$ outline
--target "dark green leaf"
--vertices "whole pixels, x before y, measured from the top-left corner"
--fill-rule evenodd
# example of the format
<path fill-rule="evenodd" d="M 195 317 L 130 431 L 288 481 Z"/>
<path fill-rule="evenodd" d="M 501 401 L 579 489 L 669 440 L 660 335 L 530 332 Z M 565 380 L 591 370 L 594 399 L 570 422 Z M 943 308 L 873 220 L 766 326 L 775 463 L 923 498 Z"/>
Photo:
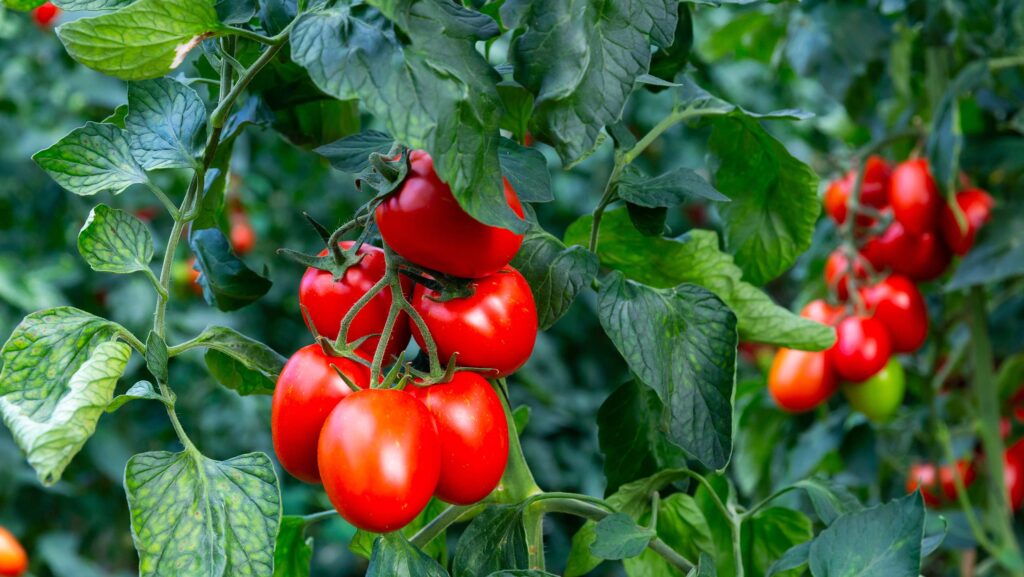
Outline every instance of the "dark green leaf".
<path fill-rule="evenodd" d="M 752 112 L 715 96 L 703 89 L 690 77 L 677 78 L 680 88 L 676 90 L 679 102 L 676 107 L 682 112 L 687 112 L 702 116 L 730 116 L 738 118 L 771 119 L 802 120 L 812 117 L 812 114 L 797 109 L 784 109 L 761 113 Z"/>
<path fill-rule="evenodd" d="M 945 286 L 946 291 L 955 291 L 974 286 L 985 285 L 1024 275 L 1024 211 L 1021 206 L 1014 204 L 997 208 L 993 213 L 992 221 L 985 225 L 978 237 L 976 244 L 960 263 L 955 273 Z"/>
<path fill-rule="evenodd" d="M 690 6 L 684 2 L 679 2 L 677 10 L 677 22 L 672 44 L 658 49 L 652 56 L 650 67 L 650 75 L 661 80 L 670 82 L 674 81 L 677 74 L 685 68 L 689 60 L 689 55 L 693 41 L 693 26 Z"/>
<path fill-rule="evenodd" d="M 618 181 L 617 190 L 618 195 L 622 200 L 645 207 L 670 207 L 681 203 L 688 199 L 699 198 L 715 201 L 728 202 L 729 198 L 725 197 L 694 171 L 684 168 L 678 168 L 656 177 L 649 177 L 630 165 L 623 172 Z"/>
<path fill-rule="evenodd" d="M 533 570 L 525 569 L 523 570 L 506 570 L 498 571 L 487 576 L 488 577 L 557 577 L 557 576 L 542 570 Z"/>
<path fill-rule="evenodd" d="M 700 555 L 698 565 L 689 572 L 688 577 L 717 577 L 717 573 L 716 566 L 711 556 L 704 552 L 701 552 Z"/>
<path fill-rule="evenodd" d="M 835 519 L 845 514 L 859 511 L 864 508 L 857 499 L 844 487 L 835 484 L 826 479 L 816 477 L 798 481 L 795 486 L 805 490 L 821 522 L 827 526 L 832 524 Z"/>
<path fill-rule="evenodd" d="M 667 217 L 667 208 L 661 207 L 657 207 L 651 208 L 631 203 L 626 203 L 626 208 L 631 222 L 638 232 L 645 236 L 656 237 L 662 237 L 668 230 L 666 225 Z"/>
<path fill-rule="evenodd" d="M 421 513 L 411 522 L 400 530 L 403 535 L 410 538 L 450 506 L 436 498 L 431 500 Z M 374 544 L 381 534 L 358 530 L 349 544 L 349 550 L 367 559 L 371 557 Z M 422 547 L 422 551 L 430 557 L 443 563 L 447 557 L 447 547 L 444 530 L 429 543 Z"/>
<path fill-rule="evenodd" d="M 123 394 L 115 397 L 110 401 L 104 411 L 110 413 L 114 412 L 126 403 L 136 400 L 155 400 L 169 405 L 173 403 L 172 399 L 166 398 L 155 389 L 153 384 L 147 381 L 139 381 Z"/>
<path fill-rule="evenodd" d="M 193 341 L 195 345 L 207 348 L 205 359 L 208 367 L 215 378 L 225 386 L 237 391 L 240 395 L 259 394 L 273 394 L 276 380 L 286 361 L 284 357 L 266 345 L 226 327 L 209 327 Z"/>
<path fill-rule="evenodd" d="M 57 0 L 52 3 L 64 11 L 105 11 L 116 10 L 130 4 L 135 0 Z"/>
<path fill-rule="evenodd" d="M 512 412 L 516 433 L 521 436 L 529 423 L 531 412 L 529 405 L 521 405 Z"/>
<path fill-rule="evenodd" d="M 539 327 L 543 330 L 550 327 L 566 313 L 578 294 L 589 285 L 598 273 L 599 264 L 596 256 L 580 246 L 568 247 L 536 225 L 532 225 L 525 235 L 523 243 L 511 264 L 522 273 L 530 285 L 537 306 Z"/>
<path fill-rule="evenodd" d="M 125 119 L 128 113 L 128 104 L 119 104 L 110 115 L 103 119 L 102 123 L 112 124 L 123 130 L 125 127 Z"/>
<path fill-rule="evenodd" d="M 949 531 L 949 523 L 945 517 L 941 515 L 927 515 L 922 543 L 921 557 L 923 559 L 935 552 L 945 539 Z"/>
<path fill-rule="evenodd" d="M 274 570 L 273 577 L 309 577 L 313 550 L 313 538 L 305 535 L 306 521 L 300 516 L 284 516 L 277 536 L 274 554 Z"/>
<path fill-rule="evenodd" d="M 256 15 L 256 0 L 216 0 L 215 5 L 216 12 L 220 21 L 229 24 L 242 24 L 247 23 Z"/>
<path fill-rule="evenodd" d="M 682 493 L 675 493 L 660 501 L 657 532 L 659 538 L 674 550 L 689 560 L 701 559 L 702 551 L 714 551 L 714 546 L 706 519 L 692 497 Z M 638 557 L 624 561 L 627 573 L 631 577 L 661 577 L 674 576 L 683 577 L 683 573 L 666 561 L 658 554 L 651 550 L 646 550 Z M 705 575 L 709 567 L 713 572 L 714 564 L 701 560 Z M 638 520 L 644 524 L 649 523 L 649 512 Z"/>
<path fill-rule="evenodd" d="M 801 567 L 807 564 L 812 541 L 808 541 L 794 546 L 788 550 L 775 562 L 769 567 L 765 577 L 772 577 Z"/>
<path fill-rule="evenodd" d="M 521 201 L 526 202 L 550 202 L 553 198 L 547 162 L 542 153 L 533 148 L 524 147 L 510 139 L 502 137 L 499 143 L 499 158 L 503 176 L 507 179 Z"/>
<path fill-rule="evenodd" d="M 770 507 L 760 511 L 745 521 L 742 526 L 743 556 L 744 567 L 749 574 L 755 577 L 763 577 L 776 560 L 780 559 L 795 545 L 809 541 L 813 536 L 811 520 L 798 511 L 777 507 Z M 790 577 L 799 577 L 800 571 L 782 573 Z"/>
<path fill-rule="evenodd" d="M 130 213 L 101 204 L 92 209 L 78 236 L 77 243 L 79 252 L 92 269 L 98 271 L 124 274 L 147 270 L 154 253 L 152 237 L 147 225 Z"/>
<path fill-rule="evenodd" d="M 246 125 L 269 126 L 274 122 L 274 116 L 262 99 L 255 95 L 246 100 L 227 120 L 224 126 L 221 139 L 221 145 L 233 139 L 239 135 Z"/>
<path fill-rule="evenodd" d="M 518 141 L 523 141 L 528 133 L 529 122 L 533 111 L 533 95 L 521 85 L 511 80 L 506 80 L 497 84 L 496 88 L 502 105 L 502 113 L 500 121 L 500 127 L 511 132 Z"/>
<path fill-rule="evenodd" d="M 165 340 L 156 331 L 151 331 L 147 339 L 145 356 L 146 360 L 147 368 L 159 382 L 167 383 L 168 379 L 168 352 Z"/>
<path fill-rule="evenodd" d="M 124 121 L 131 144 L 132 153 L 143 168 L 147 170 L 170 168 L 187 168 L 195 165 L 194 157 L 198 151 L 200 137 L 206 120 L 205 105 L 195 90 L 168 77 L 128 84 L 128 103 L 129 111 Z"/>
<path fill-rule="evenodd" d="M 368 130 L 357 134 L 343 138 L 315 149 L 315 152 L 328 159 L 333 167 L 346 173 L 357 174 L 369 167 L 369 157 L 371 153 L 387 154 L 394 144 L 394 138 L 386 133 L 374 130 Z"/>
<path fill-rule="evenodd" d="M 284 30 L 297 14 L 298 0 L 263 0 L 259 2 L 260 19 L 263 26 L 269 34 L 277 34 Z"/>
<path fill-rule="evenodd" d="M 271 287 L 271 281 L 249 269 L 233 252 L 225 235 L 218 229 L 192 230 L 190 241 L 201 275 L 198 281 L 203 288 L 204 297 L 208 303 L 223 311 L 232 311 L 254 302 L 264 295 Z"/>
<path fill-rule="evenodd" d="M 489 574 L 502 569 L 528 569 L 528 555 L 526 539 L 521 510 L 518 506 L 506 505 L 495 505 L 487 508 L 470 523 L 460 539 L 453 558 L 452 571 L 453 577 L 476 577 Z"/>
<path fill-rule="evenodd" d="M 73 193 L 85 196 L 107 191 L 117 194 L 132 185 L 148 182 L 146 174 L 131 155 L 129 143 L 126 133 L 115 125 L 88 122 L 84 126 L 74 130 L 52 146 L 33 155 L 33 160 L 61 186 Z"/>
<path fill-rule="evenodd" d="M 640 555 L 650 542 L 657 534 L 653 529 L 646 527 L 641 527 L 628 515 L 624 513 L 617 513 L 607 516 L 595 525 L 595 538 L 590 548 L 592 554 L 603 559 L 609 559 L 613 560 L 631 558 Z"/>
<path fill-rule="evenodd" d="M 378 537 L 374 544 L 369 566 L 366 573 L 367 577 L 448 577 L 448 573 L 441 565 L 418 549 L 398 532 L 391 532 Z"/>

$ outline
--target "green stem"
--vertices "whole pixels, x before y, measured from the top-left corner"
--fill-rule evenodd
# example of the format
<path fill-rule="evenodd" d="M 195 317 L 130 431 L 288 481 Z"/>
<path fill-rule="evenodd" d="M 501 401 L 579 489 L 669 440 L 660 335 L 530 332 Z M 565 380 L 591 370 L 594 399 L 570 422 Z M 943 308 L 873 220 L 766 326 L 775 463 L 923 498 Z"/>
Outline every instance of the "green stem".
<path fill-rule="evenodd" d="M 775 492 L 758 503 L 753 507 L 739 516 L 741 521 L 751 517 L 766 506 L 772 501 L 780 497 L 785 494 L 797 489 L 797 487 L 790 485 Z"/>
<path fill-rule="evenodd" d="M 154 331 L 160 336 L 165 338 L 166 330 L 165 321 L 167 305 L 169 301 L 169 289 L 171 270 L 175 253 L 183 231 L 183 223 L 179 220 L 175 220 L 167 245 L 164 257 L 159 280 L 159 284 L 164 290 L 158 294 L 157 304 L 154 319 Z"/>
<path fill-rule="evenodd" d="M 623 156 L 618 156 L 612 171 L 608 179 L 602 196 L 592 214 L 593 215 L 591 234 L 589 242 L 589 251 L 596 253 L 599 240 L 599 234 L 602 217 L 604 211 L 609 204 L 615 200 L 615 194 L 617 181 L 620 174 L 625 165 L 622 161 Z"/>
<path fill-rule="evenodd" d="M 210 117 L 210 124 L 215 128 L 223 127 L 232 106 L 237 98 L 253 79 L 277 54 L 283 46 L 283 42 L 270 45 L 237 81 L 224 98 L 223 97 Z M 282 34 L 286 36 L 294 24 L 294 19 Z"/>
<path fill-rule="evenodd" d="M 448 527 L 456 522 L 462 517 L 468 513 L 483 508 L 484 504 L 477 504 L 468 506 L 450 505 L 418 531 L 410 538 L 410 542 L 416 546 L 421 548 L 427 545 Z"/>
<path fill-rule="evenodd" d="M 996 555 L 998 550 L 992 542 L 978 520 L 956 463 L 949 432 L 944 422 L 939 421 L 936 426 L 937 432 L 943 453 L 943 459 L 952 468 L 954 484 L 958 503 L 978 544 L 992 555 Z"/>
<path fill-rule="evenodd" d="M 443 373 L 438 356 L 436 343 L 430 331 L 421 315 L 406 298 L 401 286 L 398 264 L 394 251 L 385 243 L 383 247 L 387 269 L 393 271 L 390 283 L 393 302 L 399 303 L 401 309 L 405 311 L 419 332 L 429 357 L 430 376 L 435 378 Z"/>
<path fill-rule="evenodd" d="M 310 514 L 303 516 L 303 520 L 306 525 L 325 519 L 337 516 L 338 512 L 332 508 L 328 510 L 322 511 L 316 513 Z"/>
<path fill-rule="evenodd" d="M 145 355 L 146 348 L 145 344 L 132 333 L 126 329 L 118 331 L 118 336 L 126 342 L 135 350 L 142 355 Z"/>
<path fill-rule="evenodd" d="M 499 485 L 491 495 L 498 503 L 519 503 L 531 497 L 542 493 L 533 476 L 525 459 L 515 425 L 508 399 L 503 387 L 499 387 L 499 393 L 509 430 L 509 454 L 506 469 Z"/>
<path fill-rule="evenodd" d="M 162 189 L 147 179 L 146 185 L 154 194 L 170 214 L 174 220 L 178 220 L 180 216 L 178 209 Z"/>
<path fill-rule="evenodd" d="M 158 294 L 159 297 L 166 299 L 169 297 L 167 289 L 162 285 L 160 280 L 147 265 L 142 271 Z"/>
<path fill-rule="evenodd" d="M 275 46 L 281 42 L 275 37 L 269 37 L 254 31 L 238 27 L 229 26 L 225 28 L 231 34 L 270 46 Z"/>
<path fill-rule="evenodd" d="M 1017 56 L 1010 56 L 990 59 L 988 62 L 989 69 L 993 71 L 1020 66 L 1024 66 L 1024 55 L 1019 55 Z"/>
<path fill-rule="evenodd" d="M 401 307 L 393 300 L 390 307 L 388 315 L 376 348 L 371 367 L 371 387 L 377 386 L 379 382 L 388 343 L 393 333 L 394 329 Z"/>
<path fill-rule="evenodd" d="M 544 554 L 544 538 L 543 531 L 544 511 L 540 509 L 528 509 L 524 511 L 523 520 L 525 529 L 528 552 L 528 566 L 530 570 L 544 571 L 546 568 L 546 562 Z"/>

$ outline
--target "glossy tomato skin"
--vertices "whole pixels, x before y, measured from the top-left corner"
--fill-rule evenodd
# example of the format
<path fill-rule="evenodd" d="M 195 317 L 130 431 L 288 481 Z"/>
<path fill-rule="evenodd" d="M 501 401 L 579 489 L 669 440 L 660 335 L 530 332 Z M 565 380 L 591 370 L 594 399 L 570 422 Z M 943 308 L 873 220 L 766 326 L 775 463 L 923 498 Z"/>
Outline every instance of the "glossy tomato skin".
<path fill-rule="evenodd" d="M 46 2 L 32 10 L 32 17 L 37 26 L 41 28 L 48 28 L 61 12 L 61 10 L 51 2 Z"/>
<path fill-rule="evenodd" d="M 1013 511 L 1018 511 L 1024 504 L 1024 439 L 1017 442 L 1006 450 L 1004 457 L 1004 483 L 1007 489 L 1010 506 Z"/>
<path fill-rule="evenodd" d="M 844 383 L 842 388 L 844 395 L 852 407 L 873 422 L 880 423 L 887 421 L 896 413 L 902 403 L 905 392 L 905 374 L 902 366 L 897 359 L 891 358 L 884 368 L 874 375 L 861 383 Z"/>
<path fill-rule="evenodd" d="M 807 303 L 800 312 L 801 316 L 820 323 L 831 326 L 839 319 L 843 312 L 843 308 L 839 306 L 834 306 L 821 299 L 816 299 Z"/>
<path fill-rule="evenodd" d="M 909 279 L 901 275 L 893 274 L 874 285 L 862 287 L 860 295 L 869 312 L 888 329 L 893 352 L 898 353 L 906 353 L 915 351 L 923 345 L 927 337 L 929 324 L 927 308 L 923 297 L 916 285 Z"/>
<path fill-rule="evenodd" d="M 489 377 L 506 376 L 516 371 L 529 359 L 535 343 L 538 327 L 536 308 L 531 290 L 524 277 L 512 267 L 506 267 L 500 271 L 473 283 L 474 292 L 471 296 L 440 302 L 436 301 L 437 293 L 421 285 L 416 286 L 412 301 L 414 308 L 422 317 L 436 344 L 440 360 L 445 363 L 453 355 L 458 353 L 457 361 L 460 366 L 495 369 L 488 373 Z M 426 346 L 418 329 L 413 323 L 413 335 L 421 347 Z"/>
<path fill-rule="evenodd" d="M 837 381 L 830 362 L 826 353 L 780 348 L 777 352 L 769 373 L 768 384 L 769 392 L 779 407 L 788 412 L 797 413 L 811 410 L 825 402 L 836 391 Z"/>
<path fill-rule="evenodd" d="M 917 236 L 937 230 L 938 222 L 942 201 L 926 160 L 922 159 L 912 159 L 899 164 L 892 172 L 890 191 L 890 202 L 894 217 L 904 228 L 908 234 Z"/>
<path fill-rule="evenodd" d="M 26 572 L 28 563 L 28 558 L 24 549 L 16 537 L 0 525 L 0 577 L 18 577 Z"/>
<path fill-rule="evenodd" d="M 331 339 L 337 339 L 342 319 L 351 307 L 377 282 L 385 275 L 386 266 L 383 250 L 364 243 L 358 253 L 363 256 L 359 262 L 347 269 L 340 282 L 335 282 L 330 272 L 310 267 L 305 272 L 300 283 L 299 301 L 308 311 L 317 333 Z M 365 335 L 382 333 L 392 301 L 390 288 L 386 288 L 371 299 L 355 316 L 347 336 L 350 343 Z M 406 314 L 402 312 L 399 316 L 386 349 L 386 358 L 398 355 L 408 344 L 410 336 Z M 372 356 L 379 342 L 379 337 L 372 337 L 360 345 L 360 351 Z M 403 276 L 402 286 L 407 295 L 411 293 L 411 281 Z M 347 250 L 353 245 L 353 241 L 344 241 L 340 245 Z M 325 248 L 319 256 L 328 254 Z"/>
<path fill-rule="evenodd" d="M 431 157 L 424 151 L 417 150 L 410 153 L 409 175 L 397 192 L 387 197 L 376 209 L 376 221 L 384 241 L 400 255 L 413 263 L 432 270 L 462 278 L 480 278 L 494 273 L 509 263 L 520 247 L 524 236 L 505 229 L 486 225 L 476 220 L 461 208 L 448 186 L 440 180 L 435 172 Z M 523 218 L 523 207 L 506 179 L 504 183 L 505 199 L 516 214 Z"/>
<path fill-rule="evenodd" d="M 307 483 L 321 483 L 317 459 L 317 448 L 320 431 L 329 414 L 341 400 L 353 392 L 336 372 L 332 365 L 342 372 L 352 383 L 361 388 L 366 388 L 370 381 L 370 373 L 367 367 L 353 360 L 325 355 L 319 344 L 311 344 L 300 349 L 289 358 L 278 378 L 273 397 L 271 422 L 272 438 L 276 455 L 283 468 L 293 476 Z"/>
<path fill-rule="evenodd" d="M 506 468 L 509 448 L 509 428 L 501 402 L 493 387 L 481 375 L 470 372 L 457 372 L 449 382 L 425 387 L 412 386 L 407 390 L 424 404 L 433 416 L 439 433 L 441 454 L 441 472 L 435 493 L 438 498 L 451 504 L 466 505 L 478 502 L 491 493 L 498 484 Z"/>
<path fill-rule="evenodd" d="M 931 507 L 939 507 L 942 503 L 941 495 L 938 485 L 938 472 L 936 467 L 930 463 L 919 463 L 911 466 L 908 475 L 906 483 L 906 490 L 908 494 L 920 488 L 925 504 Z"/>
<path fill-rule="evenodd" d="M 943 204 L 940 224 L 942 235 L 946 243 L 954 253 L 963 256 L 970 250 L 974 243 L 977 232 L 990 218 L 994 202 L 993 198 L 985 191 L 975 188 L 971 188 L 957 193 L 955 199 L 966 220 L 966 229 L 962 230 L 959 226 L 952 208 L 947 204 Z"/>
<path fill-rule="evenodd" d="M 870 156 L 866 163 L 864 180 L 862 184 L 860 203 L 878 209 L 882 209 L 889 205 L 889 185 L 891 174 L 891 169 L 888 163 L 882 158 L 878 156 Z M 856 170 L 851 170 L 840 179 L 833 181 L 826 191 L 824 199 L 825 210 L 837 224 L 843 224 L 847 215 L 850 196 L 854 187 L 857 174 Z M 857 220 L 857 225 L 868 226 L 874 221 L 870 217 L 860 216 Z"/>
<path fill-rule="evenodd" d="M 894 221 L 880 237 L 869 242 L 865 247 L 865 253 L 872 262 L 882 262 L 894 272 L 904 275 L 912 280 L 922 282 L 932 280 L 942 275 L 949 265 L 951 258 L 950 252 L 938 234 L 931 232 L 916 236 L 908 233 L 900 223 Z"/>
<path fill-rule="evenodd" d="M 328 497 L 341 516 L 359 529 L 380 533 L 398 530 L 413 520 L 425 507 L 434 493 L 440 476 L 441 464 L 440 440 L 434 420 L 426 406 L 406 391 L 394 389 L 368 389 L 346 396 L 329 415 L 320 434 L 318 452 L 320 474 Z"/>
<path fill-rule="evenodd" d="M 826 262 L 824 273 L 826 284 L 836 291 L 836 295 L 841 300 L 846 300 L 849 296 L 849 285 L 848 276 L 849 260 L 843 248 L 839 247 L 832 252 Z M 859 258 L 853 263 L 853 275 L 856 280 L 861 281 L 868 279 L 868 273 Z"/>
<path fill-rule="evenodd" d="M 842 379 L 858 383 L 867 380 L 885 367 L 891 355 L 891 344 L 888 332 L 884 325 L 874 318 L 858 316 L 849 316 L 838 322 L 836 326 L 836 344 L 827 352 L 838 376 Z"/>

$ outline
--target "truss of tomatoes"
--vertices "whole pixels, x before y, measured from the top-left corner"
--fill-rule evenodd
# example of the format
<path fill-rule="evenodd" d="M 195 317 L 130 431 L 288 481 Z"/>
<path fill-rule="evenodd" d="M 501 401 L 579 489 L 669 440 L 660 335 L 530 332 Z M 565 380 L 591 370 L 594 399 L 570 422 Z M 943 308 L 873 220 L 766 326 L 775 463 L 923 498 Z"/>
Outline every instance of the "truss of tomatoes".
<path fill-rule="evenodd" d="M 353 358 L 330 357 L 318 343 L 303 347 L 289 359 L 278 379 L 272 405 L 272 434 L 276 454 L 285 471 L 307 483 L 322 483 L 334 507 L 351 525 L 373 532 L 395 531 L 413 520 L 433 497 L 456 505 L 474 504 L 494 491 L 504 473 L 509 453 L 509 425 L 502 401 L 487 378 L 503 377 L 517 371 L 531 355 L 538 329 L 535 303 L 528 284 L 520 273 L 508 265 L 522 243 L 522 235 L 480 223 L 463 211 L 447 186 L 437 177 L 429 154 L 413 150 L 406 179 L 376 207 L 375 220 L 383 240 L 398 256 L 423 269 L 471 281 L 472 295 L 442 300 L 436 290 L 402 276 L 400 288 L 431 334 L 442 363 L 455 356 L 460 367 L 476 367 L 475 371 L 457 370 L 447 382 L 428 385 L 415 379 L 403 388 L 372 388 L 368 362 L 377 348 L 393 303 L 390 287 L 376 293 L 354 314 L 346 339 L 353 343 L 364 337 Z M 301 281 L 299 299 L 316 334 L 337 340 L 342 319 L 386 274 L 385 253 L 379 248 L 364 244 L 356 250 L 361 259 L 336 280 L 331 272 L 309 267 Z M 403 311 L 397 316 L 384 350 L 386 359 L 394 359 L 413 338 L 424 348 L 425 338 Z M 506 181 L 506 201 L 522 217 L 523 207 Z M 342 249 L 351 250 L 354 243 L 342 242 Z"/>
<path fill-rule="evenodd" d="M 837 248 L 827 259 L 824 276 L 837 304 L 814 300 L 803 309 L 802 316 L 835 327 L 837 340 L 831 349 L 821 352 L 780 349 L 773 360 L 768 379 L 769 391 L 780 408 L 790 412 L 807 412 L 826 402 L 841 386 L 851 406 L 875 422 L 891 418 L 902 402 L 905 386 L 904 370 L 893 354 L 913 352 L 922 346 L 927 337 L 929 321 L 926 303 L 916 284 L 936 279 L 946 271 L 954 254 L 965 255 L 971 248 L 978 230 L 989 220 L 994 202 L 990 194 L 969 186 L 957 193 L 954 199 L 965 219 L 962 229 L 952 208 L 941 196 L 925 159 L 909 159 L 893 168 L 881 158 L 873 155 L 865 164 L 859 205 L 870 209 L 856 214 L 853 228 L 858 246 L 853 263 L 843 247 Z M 838 226 L 848 219 L 850 198 L 857 176 L 854 170 L 828 186 L 824 199 L 825 210 Z M 880 233 L 870 233 L 882 225 L 876 217 L 890 221 Z M 851 300 L 850 285 L 858 284 L 857 298 Z"/>

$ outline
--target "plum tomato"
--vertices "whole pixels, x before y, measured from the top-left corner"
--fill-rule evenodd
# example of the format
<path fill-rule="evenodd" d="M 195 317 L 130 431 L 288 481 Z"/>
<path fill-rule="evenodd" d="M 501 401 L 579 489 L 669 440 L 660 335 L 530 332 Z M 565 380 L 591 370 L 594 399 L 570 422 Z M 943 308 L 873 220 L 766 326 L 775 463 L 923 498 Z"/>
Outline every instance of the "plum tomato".
<path fill-rule="evenodd" d="M 892 173 L 890 188 L 890 202 L 895 220 L 901 224 L 909 235 L 917 236 L 936 231 L 941 207 L 943 202 L 926 160 L 919 158 L 905 161 L 896 166 Z"/>
<path fill-rule="evenodd" d="M 1004 456 L 1004 483 L 1007 489 L 1011 510 L 1015 511 L 1019 510 L 1024 503 L 1024 440 L 1020 440 L 1015 443 L 1006 450 Z"/>
<path fill-rule="evenodd" d="M 889 205 L 889 188 L 891 169 L 888 163 L 882 158 L 878 156 L 870 156 L 867 161 L 860 199 L 861 204 L 881 210 Z M 840 179 L 834 181 L 829 185 L 824 198 L 825 210 L 837 224 L 843 224 L 847 216 L 849 199 L 853 189 L 857 175 L 856 170 L 851 170 Z M 863 226 L 870 226 L 874 220 L 869 217 L 861 216 L 857 218 L 857 224 Z"/>
<path fill-rule="evenodd" d="M 870 420 L 877 423 L 885 422 L 894 415 L 902 403 L 905 391 L 905 374 L 902 366 L 897 359 L 892 358 L 881 371 L 861 383 L 844 383 L 842 388 L 844 394 L 852 408 L 863 414 Z"/>
<path fill-rule="evenodd" d="M 849 260 L 844 249 L 839 247 L 832 252 L 827 259 L 824 271 L 824 275 L 827 286 L 836 291 L 836 296 L 841 300 L 846 300 L 849 295 L 849 283 L 848 278 Z M 858 282 L 868 279 L 868 273 L 859 257 L 853 264 L 854 277 Z"/>
<path fill-rule="evenodd" d="M 883 369 L 889 361 L 891 354 L 891 343 L 887 329 L 880 321 L 873 318 L 854 315 L 845 318 L 836 325 L 836 344 L 827 353 L 837 374 L 841 379 L 858 383 L 863 382 Z"/>
<path fill-rule="evenodd" d="M 861 297 L 870 314 L 888 328 L 893 353 L 906 353 L 915 351 L 922 346 L 927 337 L 929 324 L 928 311 L 923 297 L 916 285 L 909 279 L 901 275 L 893 274 L 874 285 L 861 287 Z"/>
<path fill-rule="evenodd" d="M 975 188 L 971 188 L 957 193 L 955 200 L 964 216 L 966 228 L 961 230 L 953 210 L 948 204 L 943 204 L 940 222 L 941 233 L 946 243 L 953 252 L 961 256 L 965 255 L 973 246 L 977 232 L 990 218 L 994 202 L 993 198 L 985 191 Z"/>
<path fill-rule="evenodd" d="M 795 413 L 808 411 L 824 403 L 836 390 L 837 382 L 826 352 L 815 352 L 781 348 L 777 352 L 769 372 L 768 385 L 769 392 L 779 407 L 788 412 Z"/>
<path fill-rule="evenodd" d="M 933 232 L 917 235 L 908 234 L 900 223 L 894 221 L 881 236 L 868 242 L 864 248 L 865 257 L 873 264 L 882 263 L 893 271 L 920 282 L 932 280 L 942 275 L 948 266 L 951 259 L 951 254 L 939 235 Z"/>

